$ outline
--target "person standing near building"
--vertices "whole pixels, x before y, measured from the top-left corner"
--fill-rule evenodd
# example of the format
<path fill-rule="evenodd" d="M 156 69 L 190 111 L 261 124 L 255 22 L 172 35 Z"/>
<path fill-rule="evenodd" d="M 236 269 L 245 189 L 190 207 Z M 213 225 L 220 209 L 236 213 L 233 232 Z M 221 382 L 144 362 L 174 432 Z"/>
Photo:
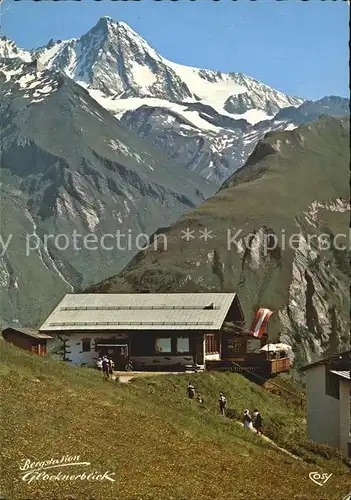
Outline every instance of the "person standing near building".
<path fill-rule="evenodd" d="M 115 364 L 114 362 L 110 357 L 109 362 L 109 373 L 112 377 L 113 374 L 113 370 L 114 372 Z"/>
<path fill-rule="evenodd" d="M 252 429 L 252 419 L 249 410 L 245 409 L 247 410 L 244 410 L 243 424 L 245 428 Z"/>
<path fill-rule="evenodd" d="M 263 435 L 262 422 L 262 418 L 260 413 L 258 409 L 255 409 L 253 415 L 253 425 L 257 432 L 259 434 Z"/>
<path fill-rule="evenodd" d="M 219 403 L 220 411 L 223 416 L 225 416 L 225 413 L 227 405 L 227 400 L 223 393 L 221 391 L 219 398 Z"/>
<path fill-rule="evenodd" d="M 187 389 L 187 394 L 188 398 L 193 399 L 194 399 L 195 395 L 195 389 L 193 385 L 189 382 Z"/>
<path fill-rule="evenodd" d="M 104 356 L 102 360 L 102 369 L 104 376 L 104 378 L 109 379 L 109 372 L 110 370 L 109 361 L 107 357 L 108 356 Z"/>
<path fill-rule="evenodd" d="M 101 373 L 102 369 L 102 358 L 99 357 L 97 360 L 96 365 L 97 368 Z"/>

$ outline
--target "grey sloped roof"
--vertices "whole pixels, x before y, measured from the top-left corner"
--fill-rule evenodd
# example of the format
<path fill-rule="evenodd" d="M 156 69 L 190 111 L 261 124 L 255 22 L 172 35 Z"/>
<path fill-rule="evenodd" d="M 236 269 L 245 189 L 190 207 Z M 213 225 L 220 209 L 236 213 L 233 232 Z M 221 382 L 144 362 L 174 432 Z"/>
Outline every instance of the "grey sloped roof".
<path fill-rule="evenodd" d="M 41 327 L 39 331 L 43 332 L 71 330 L 153 330 L 177 330 L 182 329 L 205 330 L 219 330 L 236 295 L 235 293 L 176 293 L 174 294 L 67 294 Z M 203 308 L 213 304 L 212 310 Z"/>
<path fill-rule="evenodd" d="M 14 331 L 23 334 L 23 335 L 38 339 L 48 339 L 53 338 L 48 335 L 41 333 L 40 333 L 36 330 L 30 328 L 24 327 L 19 327 L 15 326 L 17 327 L 8 327 L 3 330 L 3 332 L 10 331 Z"/>
<path fill-rule="evenodd" d="M 299 371 L 306 371 L 317 366 L 322 365 L 333 364 L 335 368 L 336 368 L 338 364 L 350 363 L 350 368 L 351 366 L 351 352 L 350 350 L 334 354 L 327 357 L 319 360 L 308 365 L 302 367 Z"/>
<path fill-rule="evenodd" d="M 343 371 L 335 370 L 331 370 L 330 373 L 332 373 L 338 376 L 338 377 L 350 380 L 350 371 Z"/>

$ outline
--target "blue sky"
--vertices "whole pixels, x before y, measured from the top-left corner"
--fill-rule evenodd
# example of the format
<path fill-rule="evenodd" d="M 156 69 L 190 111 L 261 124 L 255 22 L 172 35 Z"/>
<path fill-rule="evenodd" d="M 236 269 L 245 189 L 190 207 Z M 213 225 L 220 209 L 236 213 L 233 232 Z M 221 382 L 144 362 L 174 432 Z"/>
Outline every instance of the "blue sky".
<path fill-rule="evenodd" d="M 126 22 L 155 48 L 164 57 L 178 63 L 223 71 L 242 72 L 286 93 L 312 99 L 316 99 L 326 95 L 348 96 L 348 38 L 349 6 L 347 1 L 297 0 L 244 0 L 230 1 L 192 0 L 164 1 L 146 0 L 125 2 L 109 0 L 98 1 L 88 0 L 35 1 L 31 0 L 4 0 L 2 7 L 2 34 L 14 40 L 23 48 L 33 48 L 47 43 L 50 38 L 61 39 L 78 37 L 89 30 L 101 17 L 107 15 L 117 20 Z"/>

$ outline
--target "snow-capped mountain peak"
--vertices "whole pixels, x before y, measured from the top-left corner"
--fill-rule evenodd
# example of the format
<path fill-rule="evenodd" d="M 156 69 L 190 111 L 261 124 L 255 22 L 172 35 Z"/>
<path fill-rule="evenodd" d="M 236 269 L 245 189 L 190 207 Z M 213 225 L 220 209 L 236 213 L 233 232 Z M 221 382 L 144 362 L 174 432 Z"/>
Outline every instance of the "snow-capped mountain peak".
<path fill-rule="evenodd" d="M 113 19 L 109 16 L 102 16 L 96 24 L 87 34 L 93 32 L 98 31 L 105 32 L 106 35 L 115 35 L 119 31 L 124 31 L 128 33 L 134 34 L 134 36 L 142 40 L 143 40 L 128 24 L 122 21 L 118 21 Z"/>
<path fill-rule="evenodd" d="M 300 106 L 303 100 L 288 96 L 242 73 L 229 73 L 187 66 L 170 61 L 156 52 L 149 43 L 124 22 L 106 16 L 99 19 L 89 31 L 78 38 L 63 41 L 51 39 L 46 45 L 30 52 L 22 51 L 12 42 L 0 40 L 3 57 L 37 61 L 47 69 L 63 73 L 86 89 L 92 98 L 119 119 L 142 135 L 151 128 L 161 134 L 152 138 L 152 143 L 176 156 L 181 152 L 182 164 L 184 157 L 187 167 L 198 171 L 208 179 L 220 182 L 243 163 L 261 135 L 272 126 L 272 119 L 283 108 Z M 34 96 L 26 91 L 25 97 L 30 96 L 37 102 L 45 98 L 37 88 Z M 44 81 L 44 89 L 55 88 Z M 24 81 L 17 83 L 21 90 Z M 255 127 L 261 121 L 263 126 Z"/>
<path fill-rule="evenodd" d="M 304 100 L 288 96 L 248 76 L 238 73 L 227 73 L 187 66 L 169 61 L 156 52 L 148 43 L 125 22 L 115 20 L 108 16 L 104 16 L 85 34 L 78 38 L 65 41 L 50 41 L 47 45 L 30 53 L 17 48 L 13 42 L 5 44 L 0 42 L 0 57 L 19 57 L 27 61 L 35 57 L 48 68 L 61 71 L 90 91 L 93 97 L 106 105 L 108 99 L 112 100 L 106 107 L 120 116 L 126 111 L 133 109 L 140 99 L 162 99 L 167 107 L 172 103 L 201 103 L 212 108 L 223 116 L 238 119 L 244 119 L 253 124 L 259 121 L 272 118 L 283 107 L 300 105 Z M 134 104 L 131 100 L 137 99 Z"/>
<path fill-rule="evenodd" d="M 15 42 L 9 39 L 5 36 L 0 36 L 0 58 L 19 58 L 26 62 L 30 62 L 32 58 L 30 52 L 22 49 L 18 48 Z"/>
<path fill-rule="evenodd" d="M 135 32 L 126 23 L 115 21 L 108 17 L 102 17 L 92 29 L 78 39 L 62 43 L 42 51 L 38 59 L 48 67 L 62 71 L 68 76 L 82 84 L 91 88 L 100 90 L 107 95 L 121 95 L 127 93 L 131 96 L 135 95 L 139 96 L 152 95 L 158 92 L 151 89 L 157 79 L 157 73 L 162 73 L 159 68 L 155 68 L 155 63 L 162 64 L 160 56 Z M 177 95 L 177 99 L 183 96 Z"/>

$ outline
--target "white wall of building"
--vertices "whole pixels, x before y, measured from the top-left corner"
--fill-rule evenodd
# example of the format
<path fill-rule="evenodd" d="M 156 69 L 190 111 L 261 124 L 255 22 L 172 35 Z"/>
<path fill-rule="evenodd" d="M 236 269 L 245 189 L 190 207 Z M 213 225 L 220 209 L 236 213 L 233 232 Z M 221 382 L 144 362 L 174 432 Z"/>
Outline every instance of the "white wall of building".
<path fill-rule="evenodd" d="M 66 355 L 68 360 L 72 363 L 78 365 L 86 364 L 88 366 L 95 366 L 98 353 L 95 349 L 95 343 L 96 339 L 116 339 L 128 343 L 128 334 L 94 333 L 92 332 L 80 333 L 66 334 L 61 334 L 60 337 L 67 340 L 66 350 L 70 352 Z M 190 355 L 181 356 L 161 355 L 155 356 L 131 356 L 131 360 L 138 365 L 145 365 L 157 367 L 159 365 L 166 366 L 177 365 L 189 365 L 194 363 L 194 358 Z M 57 335 L 53 335 L 54 338 L 48 342 L 48 351 L 52 354 L 58 349 L 62 348 L 62 342 Z M 90 352 L 82 352 L 82 340 L 86 338 L 91 339 L 91 348 Z M 63 359 L 61 354 L 56 356 Z"/>
<path fill-rule="evenodd" d="M 320 365 L 307 370 L 306 375 L 307 408 L 308 428 L 308 435 L 309 439 L 318 443 L 324 443 L 339 448 L 340 444 L 340 413 L 339 411 L 340 401 L 325 394 L 325 365 Z"/>
<path fill-rule="evenodd" d="M 100 333 L 88 332 L 82 333 L 77 333 L 67 334 L 63 333 L 58 335 L 53 333 L 54 338 L 47 343 L 48 350 L 52 355 L 58 349 L 62 347 L 62 339 L 67 339 L 66 349 L 70 352 L 66 355 L 68 360 L 72 363 L 78 365 L 85 364 L 88 366 L 95 366 L 98 353 L 95 349 L 95 339 L 109 339 L 112 337 L 123 342 L 127 340 L 127 334 L 119 333 L 114 334 L 108 333 Z M 88 352 L 82 352 L 82 339 L 87 338 L 91 339 L 91 350 Z M 63 359 L 61 355 L 56 355 L 61 359 Z"/>
<path fill-rule="evenodd" d="M 345 454 L 348 455 L 348 443 L 351 443 L 351 437 L 350 428 L 351 424 L 350 419 L 350 397 L 351 381 L 344 379 L 340 378 L 340 436 L 340 447 Z"/>

